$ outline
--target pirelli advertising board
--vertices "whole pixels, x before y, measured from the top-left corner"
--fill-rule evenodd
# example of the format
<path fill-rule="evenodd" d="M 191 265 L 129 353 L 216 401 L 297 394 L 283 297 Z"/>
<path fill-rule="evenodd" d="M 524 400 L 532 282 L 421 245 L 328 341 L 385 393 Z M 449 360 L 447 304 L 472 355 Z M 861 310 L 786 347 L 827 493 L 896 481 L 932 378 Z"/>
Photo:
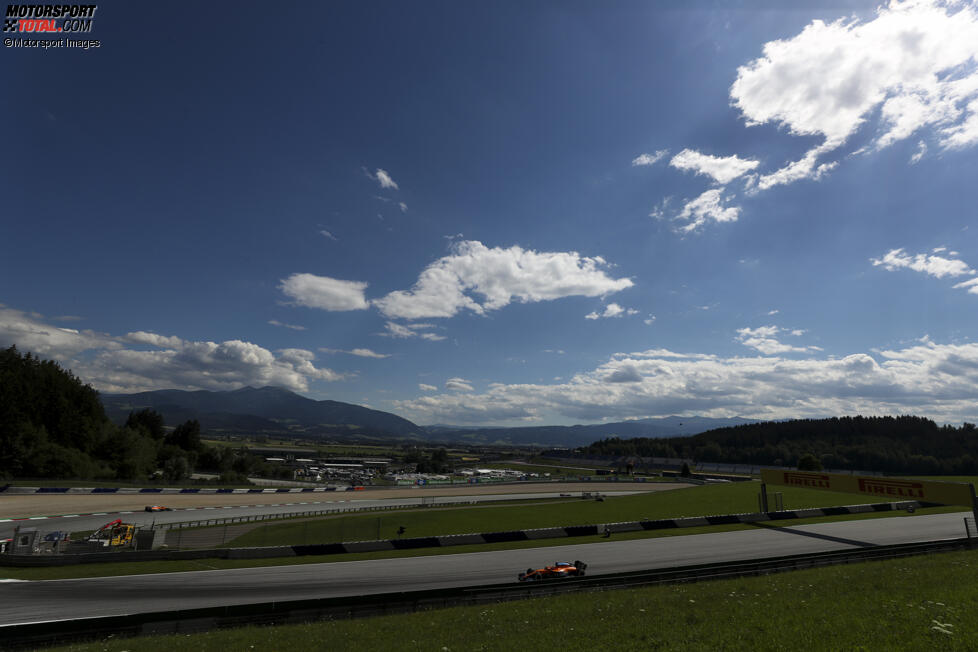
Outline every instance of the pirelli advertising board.
<path fill-rule="evenodd" d="M 761 469 L 761 478 L 763 483 L 859 494 L 871 499 L 881 499 L 889 501 L 911 500 L 938 503 L 946 505 L 959 505 L 973 508 L 974 487 L 970 484 L 909 479 L 902 479 L 802 471 L 793 471 Z"/>

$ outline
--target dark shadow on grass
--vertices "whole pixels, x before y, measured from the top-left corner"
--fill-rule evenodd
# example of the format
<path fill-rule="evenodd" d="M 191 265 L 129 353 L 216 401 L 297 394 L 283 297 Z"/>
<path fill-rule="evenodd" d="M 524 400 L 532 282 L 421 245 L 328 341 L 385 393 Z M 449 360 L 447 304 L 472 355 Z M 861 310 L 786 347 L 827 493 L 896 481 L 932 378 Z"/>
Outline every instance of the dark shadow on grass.
<path fill-rule="evenodd" d="M 803 536 L 804 536 L 860 547 L 873 547 L 877 544 L 850 539 L 806 531 L 798 530 L 790 527 L 776 526 L 766 523 L 760 522 L 756 522 L 751 524 L 757 527 Z"/>

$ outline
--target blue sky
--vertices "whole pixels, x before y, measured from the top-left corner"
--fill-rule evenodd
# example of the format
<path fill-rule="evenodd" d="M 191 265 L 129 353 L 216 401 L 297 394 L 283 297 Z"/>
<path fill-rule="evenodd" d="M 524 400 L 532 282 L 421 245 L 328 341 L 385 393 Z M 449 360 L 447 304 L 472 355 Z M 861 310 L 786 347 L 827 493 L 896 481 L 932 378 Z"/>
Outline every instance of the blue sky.
<path fill-rule="evenodd" d="M 912 413 L 951 423 L 978 418 L 978 234 L 973 226 L 978 188 L 978 6 L 968 2 L 835 2 L 782 9 L 782 3 L 630 2 L 389 2 L 207 3 L 182 12 L 162 3 L 99 3 L 92 30 L 98 49 L 4 47 L 0 118 L 6 126 L 0 268 L 0 343 L 58 360 L 103 392 L 280 385 L 312 398 L 341 400 L 392 411 L 422 424 L 570 424 L 678 414 L 780 418 Z"/>

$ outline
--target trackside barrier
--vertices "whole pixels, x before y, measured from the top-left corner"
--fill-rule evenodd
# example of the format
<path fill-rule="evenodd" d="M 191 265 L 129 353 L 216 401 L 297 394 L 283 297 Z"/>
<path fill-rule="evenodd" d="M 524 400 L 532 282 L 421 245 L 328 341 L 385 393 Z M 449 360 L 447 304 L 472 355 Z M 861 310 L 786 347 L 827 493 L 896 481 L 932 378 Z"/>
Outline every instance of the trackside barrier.
<path fill-rule="evenodd" d="M 789 520 L 831 515 L 841 515 L 901 510 L 910 507 L 931 507 L 936 505 L 928 503 L 901 502 L 805 509 L 791 511 L 724 515 L 586 525 L 564 526 L 537 529 L 367 541 L 249 548 L 233 548 L 182 550 L 126 551 L 69 555 L 0 555 L 0 565 L 15 566 L 49 566 L 91 563 L 209 558 L 236 559 L 323 555 L 474 545 L 571 537 L 603 535 L 609 537 L 616 533 Z"/>
<path fill-rule="evenodd" d="M 80 619 L 50 620 L 39 623 L 0 626 L 0 638 L 7 649 L 44 647 L 103 637 L 109 634 L 119 637 L 146 635 L 185 634 L 244 626 L 292 624 L 327 619 L 354 618 L 396 613 L 406 613 L 453 606 L 495 603 L 572 592 L 610 590 L 627 587 L 702 581 L 759 575 L 840 564 L 889 559 L 975 548 L 969 538 L 920 543 L 879 546 L 833 552 L 786 556 L 757 561 L 716 563 L 675 568 L 593 576 L 553 582 L 522 584 L 517 583 L 368 595 L 358 595 L 308 600 L 286 601 Z"/>

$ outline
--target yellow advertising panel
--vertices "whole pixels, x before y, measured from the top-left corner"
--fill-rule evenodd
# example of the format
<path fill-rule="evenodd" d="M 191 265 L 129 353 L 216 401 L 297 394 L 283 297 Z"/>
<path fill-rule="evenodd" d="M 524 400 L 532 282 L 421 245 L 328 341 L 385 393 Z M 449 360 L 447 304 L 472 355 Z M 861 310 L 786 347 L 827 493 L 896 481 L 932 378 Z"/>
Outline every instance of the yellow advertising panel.
<path fill-rule="evenodd" d="M 817 472 L 761 469 L 761 478 L 764 483 L 859 494 L 872 499 L 882 499 L 888 501 L 910 500 L 973 507 L 974 488 L 971 484 L 863 476 Z"/>

